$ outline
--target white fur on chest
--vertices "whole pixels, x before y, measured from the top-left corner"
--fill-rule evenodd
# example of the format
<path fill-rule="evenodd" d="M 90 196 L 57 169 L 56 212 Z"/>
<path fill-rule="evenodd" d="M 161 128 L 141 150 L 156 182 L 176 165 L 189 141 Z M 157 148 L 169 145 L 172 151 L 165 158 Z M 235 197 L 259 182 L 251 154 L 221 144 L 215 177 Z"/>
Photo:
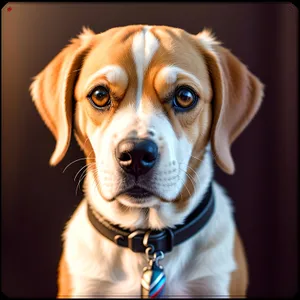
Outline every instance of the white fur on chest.
<path fill-rule="evenodd" d="M 108 297 L 140 297 L 140 281 L 143 267 L 147 265 L 145 254 L 134 253 L 130 249 L 119 247 L 99 234 L 90 224 L 86 212 L 86 199 L 84 199 L 74 214 L 67 226 L 64 235 L 64 244 L 67 263 L 70 269 L 74 291 L 73 297 L 83 296 Z M 223 190 L 218 184 L 214 182 L 213 186 L 216 203 L 213 216 L 207 225 L 197 234 L 185 242 L 173 248 L 172 253 L 167 253 L 161 262 L 167 278 L 165 296 L 191 296 L 197 294 L 201 294 L 201 290 L 210 289 L 208 278 L 217 278 L 217 283 L 221 286 L 218 292 L 228 294 L 228 288 L 231 272 L 236 268 L 233 256 L 233 246 L 235 225 L 233 221 L 230 201 Z M 211 285 L 217 285 L 213 281 Z"/>

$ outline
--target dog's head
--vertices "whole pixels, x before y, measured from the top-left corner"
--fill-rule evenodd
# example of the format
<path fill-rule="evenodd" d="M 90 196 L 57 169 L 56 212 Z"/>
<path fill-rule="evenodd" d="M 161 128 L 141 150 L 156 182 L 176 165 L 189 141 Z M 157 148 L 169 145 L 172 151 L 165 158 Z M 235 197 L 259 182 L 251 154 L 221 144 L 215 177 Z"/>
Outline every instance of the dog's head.
<path fill-rule="evenodd" d="M 184 190 L 186 180 L 195 177 L 207 145 L 211 144 L 212 152 L 219 167 L 231 175 L 235 169 L 230 150 L 232 144 L 254 116 L 260 106 L 263 94 L 263 87 L 259 80 L 229 51 L 220 45 L 206 29 L 195 36 L 180 29 L 163 26 L 150 26 L 136 25 L 112 29 L 100 34 L 95 34 L 90 30 L 86 29 L 53 59 L 50 63 L 35 79 L 31 86 L 32 97 L 43 119 L 56 138 L 57 144 L 50 161 L 50 165 L 56 165 L 63 157 L 68 149 L 74 117 L 75 134 L 90 163 L 95 162 L 93 175 L 99 192 L 103 199 L 110 201 L 117 199 L 126 206 L 150 206 L 165 202 L 180 201 L 182 193 L 193 193 L 193 184 Z M 73 117 L 73 106 L 76 110 Z"/>

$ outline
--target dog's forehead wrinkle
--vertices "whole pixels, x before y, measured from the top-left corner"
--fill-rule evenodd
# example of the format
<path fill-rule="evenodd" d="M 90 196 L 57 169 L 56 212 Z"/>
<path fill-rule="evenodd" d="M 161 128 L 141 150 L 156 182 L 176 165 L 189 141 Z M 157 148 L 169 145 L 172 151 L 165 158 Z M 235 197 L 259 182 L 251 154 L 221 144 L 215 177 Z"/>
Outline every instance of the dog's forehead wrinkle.
<path fill-rule="evenodd" d="M 188 78 L 195 82 L 199 87 L 201 85 L 200 82 L 196 76 L 190 72 L 184 69 L 173 64 L 174 65 L 169 65 L 164 67 L 159 71 L 158 76 L 158 77 L 163 79 L 167 84 L 174 84 L 180 75 Z"/>
<path fill-rule="evenodd" d="M 128 76 L 124 68 L 116 64 L 111 64 L 113 65 L 107 65 L 99 69 L 89 77 L 85 85 L 85 89 L 88 89 L 91 84 L 95 81 L 96 81 L 102 77 L 104 77 L 112 84 L 116 84 L 118 83 L 122 88 L 126 88 L 126 87 L 128 83 Z"/>

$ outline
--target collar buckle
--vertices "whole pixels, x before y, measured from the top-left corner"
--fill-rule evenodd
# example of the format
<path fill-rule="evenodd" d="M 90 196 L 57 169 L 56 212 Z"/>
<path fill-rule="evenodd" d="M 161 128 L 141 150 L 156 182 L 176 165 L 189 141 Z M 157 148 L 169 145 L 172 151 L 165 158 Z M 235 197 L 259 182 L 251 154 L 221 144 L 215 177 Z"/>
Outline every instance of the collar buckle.
<path fill-rule="evenodd" d="M 147 231 L 137 230 L 128 235 L 127 240 L 128 238 L 128 247 L 134 252 L 144 252 L 148 247 L 153 254 L 156 251 L 161 251 L 168 252 L 172 251 L 174 244 L 174 234 L 172 229 L 168 228 L 163 231 L 158 233 L 154 231 L 150 230 Z"/>
<path fill-rule="evenodd" d="M 137 230 L 128 235 L 128 248 L 129 248 L 134 252 L 140 252 L 139 248 L 143 247 L 142 240 L 143 240 L 143 236 L 141 236 L 145 234 L 145 231 L 139 230 Z"/>

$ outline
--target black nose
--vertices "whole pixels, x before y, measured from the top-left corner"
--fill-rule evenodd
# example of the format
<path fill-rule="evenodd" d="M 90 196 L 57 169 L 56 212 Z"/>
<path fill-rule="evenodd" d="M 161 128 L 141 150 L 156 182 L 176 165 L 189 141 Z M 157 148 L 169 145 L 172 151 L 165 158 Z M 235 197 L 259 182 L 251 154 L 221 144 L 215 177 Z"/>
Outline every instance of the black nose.
<path fill-rule="evenodd" d="M 138 176 L 147 173 L 155 164 L 157 160 L 158 156 L 158 148 L 156 144 L 152 141 L 148 139 L 128 139 L 121 141 L 117 147 L 116 152 L 116 157 L 121 167 L 128 173 Z"/>

